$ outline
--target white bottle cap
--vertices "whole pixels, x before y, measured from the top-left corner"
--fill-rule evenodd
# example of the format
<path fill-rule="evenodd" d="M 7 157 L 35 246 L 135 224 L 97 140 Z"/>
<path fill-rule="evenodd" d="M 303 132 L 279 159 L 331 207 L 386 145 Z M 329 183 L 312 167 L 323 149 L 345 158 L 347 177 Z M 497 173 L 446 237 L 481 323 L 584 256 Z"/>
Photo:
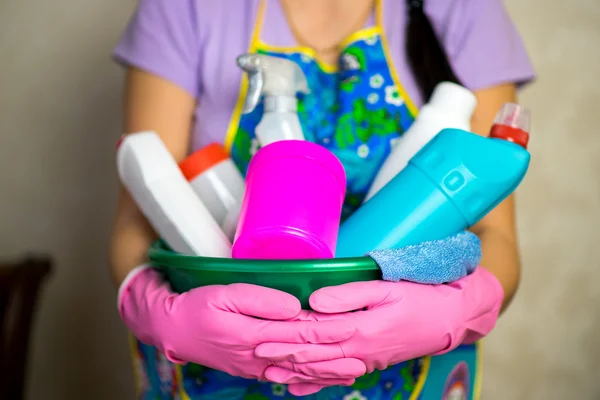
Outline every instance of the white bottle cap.
<path fill-rule="evenodd" d="M 436 86 L 428 103 L 434 107 L 454 114 L 458 117 L 462 117 L 469 120 L 477 104 L 476 96 L 471 91 L 460 85 L 450 82 L 441 82 Z"/>

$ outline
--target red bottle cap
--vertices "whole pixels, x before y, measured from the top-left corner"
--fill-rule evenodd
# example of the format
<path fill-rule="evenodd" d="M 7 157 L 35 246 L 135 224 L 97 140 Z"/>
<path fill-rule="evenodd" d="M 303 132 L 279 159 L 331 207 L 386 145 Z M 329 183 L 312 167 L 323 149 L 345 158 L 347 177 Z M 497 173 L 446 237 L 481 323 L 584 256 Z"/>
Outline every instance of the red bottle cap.
<path fill-rule="evenodd" d="M 217 143 L 212 143 L 195 152 L 178 164 L 183 174 L 189 182 L 190 181 L 207 170 L 229 157 L 228 155 L 221 145 Z"/>
<path fill-rule="evenodd" d="M 492 126 L 490 133 L 488 137 L 501 139 L 509 141 L 517 144 L 527 149 L 529 139 L 529 135 L 527 132 L 520 129 L 504 125 L 496 125 L 496 124 Z"/>
<path fill-rule="evenodd" d="M 530 119 L 530 111 L 526 108 L 514 103 L 505 103 L 497 114 L 493 125 L 490 132 L 489 137 L 505 140 L 515 143 L 527 149 L 529 139 Z"/>

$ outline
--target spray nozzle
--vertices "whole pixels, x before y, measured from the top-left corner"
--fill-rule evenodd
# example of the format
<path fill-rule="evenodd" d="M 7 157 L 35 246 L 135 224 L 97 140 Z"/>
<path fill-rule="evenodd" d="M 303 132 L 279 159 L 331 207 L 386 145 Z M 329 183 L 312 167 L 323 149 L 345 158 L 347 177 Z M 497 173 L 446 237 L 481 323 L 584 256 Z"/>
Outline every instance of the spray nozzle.
<path fill-rule="evenodd" d="M 304 74 L 299 65 L 289 60 L 283 58 L 259 54 L 247 53 L 237 57 L 237 63 L 240 68 L 248 74 L 248 89 L 245 102 L 243 108 L 243 113 L 249 113 L 255 108 L 262 94 L 267 97 L 290 97 L 295 98 L 297 92 L 308 94 L 309 92 L 308 84 Z"/>

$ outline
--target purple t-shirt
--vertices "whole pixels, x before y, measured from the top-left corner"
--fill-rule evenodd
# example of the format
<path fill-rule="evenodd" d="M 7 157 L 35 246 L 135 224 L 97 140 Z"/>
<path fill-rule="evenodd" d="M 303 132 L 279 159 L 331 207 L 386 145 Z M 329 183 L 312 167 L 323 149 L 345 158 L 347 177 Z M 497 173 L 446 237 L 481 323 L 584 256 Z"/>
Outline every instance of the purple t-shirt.
<path fill-rule="evenodd" d="M 261 0 L 247 0 L 232 2 L 211 0 L 140 0 L 138 7 L 115 50 L 114 56 L 121 64 L 138 67 L 174 83 L 197 98 L 192 146 L 194 150 L 214 141 L 223 142 L 239 93 L 242 74 L 234 61 L 237 56 L 248 51 L 255 25 Z M 472 90 L 476 90 L 504 83 L 516 83 L 520 85 L 533 79 L 534 73 L 521 39 L 500 0 L 427 0 L 425 9 L 458 77 L 463 85 Z M 382 0 L 383 14 L 383 26 L 396 72 L 403 86 L 418 108 L 423 101 L 404 55 L 407 12 L 404 0 Z M 260 36 L 261 41 L 274 46 L 290 47 L 297 45 L 278 0 L 265 0 L 266 4 Z"/>

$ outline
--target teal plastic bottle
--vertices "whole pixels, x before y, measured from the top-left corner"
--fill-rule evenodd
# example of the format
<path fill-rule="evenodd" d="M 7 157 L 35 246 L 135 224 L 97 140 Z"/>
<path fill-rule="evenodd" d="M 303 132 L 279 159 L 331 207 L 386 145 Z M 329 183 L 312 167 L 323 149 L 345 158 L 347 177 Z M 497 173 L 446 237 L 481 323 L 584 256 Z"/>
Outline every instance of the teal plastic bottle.
<path fill-rule="evenodd" d="M 476 223 L 517 188 L 528 170 L 530 155 L 526 148 L 529 136 L 529 111 L 513 103 L 504 105 L 498 114 L 489 138 L 459 129 L 444 129 L 417 153 L 403 170 L 341 225 L 337 244 L 336 257 L 354 257 L 363 255 L 369 251 L 404 247 L 428 241 L 446 238 L 468 228 Z"/>

